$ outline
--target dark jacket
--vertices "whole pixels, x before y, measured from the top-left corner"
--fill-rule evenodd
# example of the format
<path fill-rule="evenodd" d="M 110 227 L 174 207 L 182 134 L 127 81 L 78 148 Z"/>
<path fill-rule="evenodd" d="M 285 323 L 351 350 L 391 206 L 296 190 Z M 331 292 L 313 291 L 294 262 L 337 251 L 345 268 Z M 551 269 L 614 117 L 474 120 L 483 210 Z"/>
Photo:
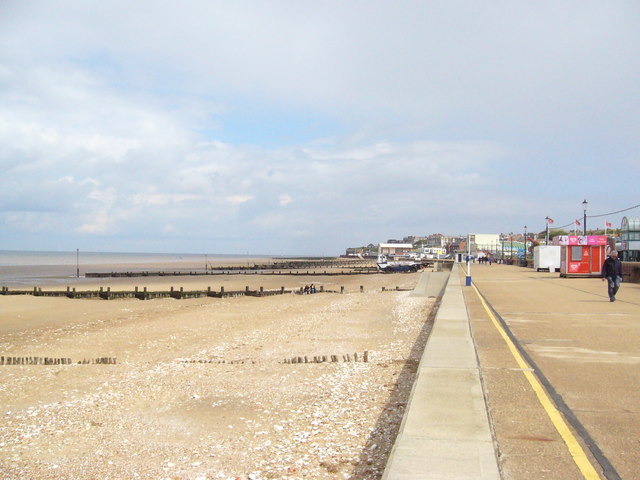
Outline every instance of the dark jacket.
<path fill-rule="evenodd" d="M 612 257 L 608 257 L 603 264 L 602 268 L 601 277 L 613 277 L 618 276 L 622 277 L 622 263 L 619 258 L 613 259 Z"/>

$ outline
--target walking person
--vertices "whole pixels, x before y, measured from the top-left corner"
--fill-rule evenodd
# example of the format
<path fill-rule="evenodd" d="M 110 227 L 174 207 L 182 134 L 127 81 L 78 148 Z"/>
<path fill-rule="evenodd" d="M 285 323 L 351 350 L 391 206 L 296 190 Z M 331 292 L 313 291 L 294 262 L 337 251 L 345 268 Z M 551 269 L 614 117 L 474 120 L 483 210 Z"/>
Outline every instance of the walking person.
<path fill-rule="evenodd" d="M 618 253 L 616 250 L 612 250 L 603 264 L 601 274 L 603 282 L 606 279 L 608 283 L 608 291 L 610 302 L 614 302 L 616 293 L 617 293 L 622 281 L 622 263 L 618 258 Z"/>

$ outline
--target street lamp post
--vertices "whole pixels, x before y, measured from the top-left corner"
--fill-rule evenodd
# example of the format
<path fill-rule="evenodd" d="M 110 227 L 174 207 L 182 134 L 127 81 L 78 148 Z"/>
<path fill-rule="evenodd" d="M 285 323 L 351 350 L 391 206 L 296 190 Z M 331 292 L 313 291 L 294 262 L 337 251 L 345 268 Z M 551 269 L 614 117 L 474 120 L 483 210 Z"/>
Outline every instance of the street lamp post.
<path fill-rule="evenodd" d="M 588 203 L 585 198 L 582 203 L 583 207 L 583 215 L 584 213 L 583 220 L 583 235 L 587 236 L 587 227 L 586 220 L 587 218 L 586 211 Z"/>
<path fill-rule="evenodd" d="M 466 286 L 471 286 L 472 282 L 471 273 L 471 249 L 470 234 L 468 234 L 467 242 L 468 244 L 467 267 Z"/>
<path fill-rule="evenodd" d="M 526 266 L 527 252 L 527 227 L 525 224 L 524 229 L 524 262 L 523 266 Z"/>
<path fill-rule="evenodd" d="M 510 256 L 511 264 L 513 264 L 513 232 L 510 232 L 510 244 L 511 242 L 510 249 Z"/>

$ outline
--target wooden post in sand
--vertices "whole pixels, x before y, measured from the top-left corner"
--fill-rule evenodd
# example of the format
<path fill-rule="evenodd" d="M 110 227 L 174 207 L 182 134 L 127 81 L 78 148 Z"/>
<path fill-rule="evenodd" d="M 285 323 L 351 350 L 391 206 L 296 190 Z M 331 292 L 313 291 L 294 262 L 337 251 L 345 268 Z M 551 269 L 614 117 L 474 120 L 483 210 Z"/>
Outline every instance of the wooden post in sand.
<path fill-rule="evenodd" d="M 341 286 L 341 288 L 340 293 L 343 294 L 344 294 L 344 286 Z"/>

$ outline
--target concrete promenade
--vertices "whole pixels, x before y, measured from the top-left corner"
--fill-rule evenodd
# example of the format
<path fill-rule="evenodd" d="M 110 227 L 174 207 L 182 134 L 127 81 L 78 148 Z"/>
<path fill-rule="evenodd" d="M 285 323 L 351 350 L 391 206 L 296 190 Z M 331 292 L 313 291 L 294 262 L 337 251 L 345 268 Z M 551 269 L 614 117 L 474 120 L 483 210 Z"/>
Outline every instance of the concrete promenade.
<path fill-rule="evenodd" d="M 424 353 L 419 366 L 417 375 L 401 427 L 383 478 L 387 480 L 417 479 L 500 479 L 481 383 L 477 358 L 470 331 L 457 265 L 454 265 Z M 441 294 L 446 276 L 424 273 L 413 294 Z"/>
<path fill-rule="evenodd" d="M 640 284 L 623 283 L 616 302 L 608 302 L 606 283 L 598 279 L 561 279 L 557 273 L 539 272 L 516 266 L 474 264 L 471 272 L 473 286 L 465 287 L 465 266 L 454 267 L 422 359 L 404 419 L 383 479 L 465 479 L 476 478 L 576 480 L 585 479 L 640 479 Z"/>

